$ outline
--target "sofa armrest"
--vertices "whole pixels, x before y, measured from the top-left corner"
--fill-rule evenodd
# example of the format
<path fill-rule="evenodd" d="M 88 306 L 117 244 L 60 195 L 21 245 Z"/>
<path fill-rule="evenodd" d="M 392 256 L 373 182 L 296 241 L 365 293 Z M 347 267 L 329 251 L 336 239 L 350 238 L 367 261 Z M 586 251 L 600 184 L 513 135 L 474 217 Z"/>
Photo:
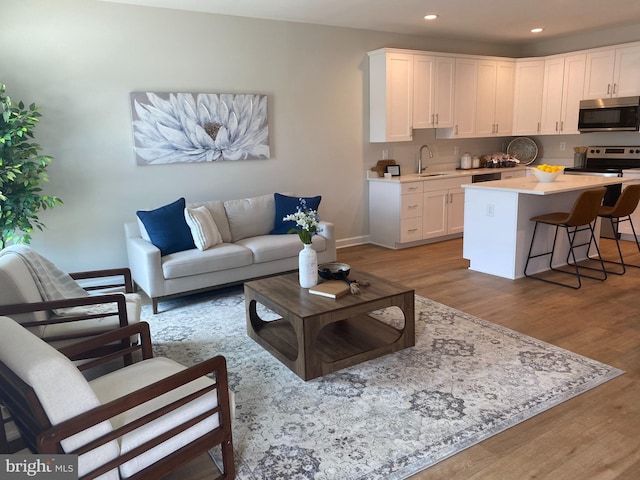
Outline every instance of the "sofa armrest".
<path fill-rule="evenodd" d="M 125 230 L 127 234 L 126 240 L 126 244 L 129 266 L 133 280 L 150 298 L 161 297 L 164 293 L 164 279 L 162 271 L 162 263 L 160 250 L 150 242 L 137 235 L 130 233 L 136 231 L 127 224 Z"/>
<path fill-rule="evenodd" d="M 317 229 L 317 233 L 326 239 L 327 244 L 326 249 L 327 252 L 332 252 L 333 261 L 337 260 L 336 246 L 335 231 L 335 227 L 333 223 L 328 222 L 324 221 L 320 221 Z"/>

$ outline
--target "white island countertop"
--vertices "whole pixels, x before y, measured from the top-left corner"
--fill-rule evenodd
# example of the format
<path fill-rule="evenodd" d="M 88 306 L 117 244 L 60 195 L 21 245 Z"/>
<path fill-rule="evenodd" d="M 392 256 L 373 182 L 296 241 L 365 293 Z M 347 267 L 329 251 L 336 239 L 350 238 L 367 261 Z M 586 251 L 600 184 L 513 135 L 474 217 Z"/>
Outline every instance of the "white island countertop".
<path fill-rule="evenodd" d="M 632 181 L 623 177 L 605 177 L 586 175 L 566 175 L 562 174 L 557 177 L 555 181 L 546 183 L 539 182 L 536 177 L 525 177 L 468 184 L 463 184 L 462 188 L 516 193 L 536 195 L 547 195 L 601 187 L 611 185 Z"/>

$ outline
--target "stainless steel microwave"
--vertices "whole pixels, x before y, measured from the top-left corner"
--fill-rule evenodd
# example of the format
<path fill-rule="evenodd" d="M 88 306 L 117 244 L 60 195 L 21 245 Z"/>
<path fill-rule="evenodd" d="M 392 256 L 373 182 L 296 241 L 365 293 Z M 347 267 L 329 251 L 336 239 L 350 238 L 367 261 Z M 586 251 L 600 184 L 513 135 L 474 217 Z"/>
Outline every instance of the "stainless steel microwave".
<path fill-rule="evenodd" d="M 581 132 L 600 132 L 639 131 L 640 123 L 640 96 L 627 97 L 608 98 L 584 100 L 580 101 L 580 105 L 578 123 L 578 130 Z"/>

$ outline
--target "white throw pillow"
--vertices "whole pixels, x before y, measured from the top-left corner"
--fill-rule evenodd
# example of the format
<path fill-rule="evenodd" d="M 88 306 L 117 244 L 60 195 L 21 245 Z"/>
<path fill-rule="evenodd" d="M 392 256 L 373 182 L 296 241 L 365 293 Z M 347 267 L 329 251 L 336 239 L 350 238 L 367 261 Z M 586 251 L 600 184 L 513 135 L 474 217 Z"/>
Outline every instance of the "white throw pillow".
<path fill-rule="evenodd" d="M 209 210 L 204 206 L 200 206 L 193 208 L 185 208 L 184 213 L 186 221 L 191 231 L 194 243 L 199 250 L 205 250 L 213 246 L 223 242 L 220 232 Z"/>

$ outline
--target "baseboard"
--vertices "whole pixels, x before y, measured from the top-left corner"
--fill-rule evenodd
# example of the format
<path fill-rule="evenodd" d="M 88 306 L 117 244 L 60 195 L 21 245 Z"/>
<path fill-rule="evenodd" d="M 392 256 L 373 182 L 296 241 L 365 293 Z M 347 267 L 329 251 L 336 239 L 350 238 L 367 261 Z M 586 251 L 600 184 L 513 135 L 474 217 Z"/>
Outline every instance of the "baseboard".
<path fill-rule="evenodd" d="M 348 247 L 365 244 L 371 243 L 370 239 L 370 235 L 365 235 L 361 236 L 336 240 L 336 248 L 338 249 Z"/>

